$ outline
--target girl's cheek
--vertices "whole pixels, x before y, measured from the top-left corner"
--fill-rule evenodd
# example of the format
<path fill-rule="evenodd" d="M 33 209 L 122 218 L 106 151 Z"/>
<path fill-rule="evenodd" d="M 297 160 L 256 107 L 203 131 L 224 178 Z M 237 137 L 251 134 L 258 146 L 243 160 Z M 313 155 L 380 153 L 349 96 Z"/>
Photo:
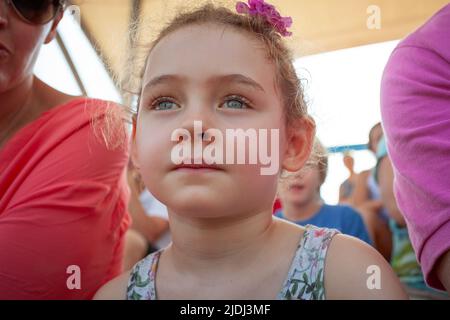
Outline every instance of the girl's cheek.
<path fill-rule="evenodd" d="M 143 170 L 152 170 L 151 174 L 157 174 L 161 169 L 161 167 L 168 166 L 166 162 L 170 161 L 171 144 L 170 139 L 170 135 L 165 134 L 159 130 L 151 130 L 148 128 L 143 128 L 143 130 L 138 130 L 136 140 L 137 156 L 142 171 Z"/>
<path fill-rule="evenodd" d="M 149 163 L 154 161 L 158 158 L 158 154 L 161 155 L 159 150 L 158 149 L 158 145 L 153 138 L 142 138 L 138 140 L 137 145 L 137 152 L 139 161 L 141 165 L 141 166 L 145 166 Z"/>

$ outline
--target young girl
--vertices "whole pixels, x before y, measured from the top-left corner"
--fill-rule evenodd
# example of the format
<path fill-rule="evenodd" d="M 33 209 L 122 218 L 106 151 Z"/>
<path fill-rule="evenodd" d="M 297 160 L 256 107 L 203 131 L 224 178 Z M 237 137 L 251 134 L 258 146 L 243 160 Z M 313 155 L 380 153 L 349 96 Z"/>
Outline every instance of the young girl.
<path fill-rule="evenodd" d="M 406 297 L 398 280 L 384 259 L 368 245 L 356 239 L 339 234 L 334 230 L 298 226 L 272 216 L 272 205 L 276 194 L 278 175 L 261 175 L 262 161 L 255 164 L 210 164 L 204 159 L 198 164 L 175 165 L 171 159 L 171 152 L 177 141 L 171 141 L 172 132 L 180 129 L 192 136 L 195 132 L 194 121 L 201 121 L 204 131 L 200 133 L 204 148 L 213 143 L 205 130 L 214 128 L 224 133 L 228 129 L 279 129 L 279 170 L 298 171 L 308 159 L 314 137 L 315 124 L 307 114 L 304 99 L 289 53 L 280 35 L 288 35 L 289 19 L 280 17 L 273 7 L 261 1 L 249 1 L 249 5 L 237 3 L 238 14 L 226 9 L 208 5 L 191 13 L 179 15 L 157 38 L 148 56 L 134 136 L 132 157 L 151 193 L 168 207 L 172 241 L 168 247 L 143 259 L 131 270 L 105 285 L 96 295 L 97 299 L 361 299 L 368 298 L 402 299 Z M 369 277 L 379 277 L 375 289 Z M 366 273 L 368 269 L 376 269 L 376 275 Z"/>

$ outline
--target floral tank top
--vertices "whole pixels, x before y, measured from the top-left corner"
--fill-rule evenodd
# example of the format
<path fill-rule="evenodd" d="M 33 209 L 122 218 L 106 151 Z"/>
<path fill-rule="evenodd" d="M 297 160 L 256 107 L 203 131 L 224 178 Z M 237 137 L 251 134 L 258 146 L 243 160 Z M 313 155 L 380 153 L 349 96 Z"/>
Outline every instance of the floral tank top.
<path fill-rule="evenodd" d="M 311 225 L 307 225 L 303 236 L 297 248 L 296 252 L 285 281 L 281 290 L 277 296 L 277 300 L 325 300 L 324 278 L 325 260 L 328 248 L 334 235 L 340 232 L 335 229 L 319 228 Z M 162 250 L 149 255 L 134 266 L 131 272 L 127 289 L 127 300 L 157 300 L 155 281 L 158 263 Z"/>

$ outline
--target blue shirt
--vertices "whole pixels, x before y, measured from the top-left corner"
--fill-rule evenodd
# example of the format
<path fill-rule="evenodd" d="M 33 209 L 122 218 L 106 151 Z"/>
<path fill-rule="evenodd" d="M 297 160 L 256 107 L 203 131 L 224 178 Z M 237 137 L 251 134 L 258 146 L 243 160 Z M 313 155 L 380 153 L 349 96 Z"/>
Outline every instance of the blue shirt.
<path fill-rule="evenodd" d="M 369 244 L 373 244 L 369 237 L 367 230 L 362 218 L 359 213 L 349 206 L 343 205 L 330 205 L 324 204 L 316 214 L 310 218 L 305 220 L 293 221 L 295 223 L 304 226 L 311 224 L 319 227 L 334 228 L 345 234 L 359 238 Z M 275 216 L 286 219 L 283 214 L 282 209 L 275 211 Z"/>

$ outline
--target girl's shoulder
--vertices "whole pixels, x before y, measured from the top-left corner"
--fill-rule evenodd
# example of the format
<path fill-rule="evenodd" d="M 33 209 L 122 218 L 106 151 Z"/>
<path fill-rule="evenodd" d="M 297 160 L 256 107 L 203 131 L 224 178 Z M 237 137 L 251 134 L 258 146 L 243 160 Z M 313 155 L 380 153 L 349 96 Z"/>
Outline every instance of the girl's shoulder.
<path fill-rule="evenodd" d="M 131 274 L 131 270 L 128 270 L 117 277 L 111 280 L 105 284 L 98 290 L 92 300 L 127 300 L 127 288 L 129 279 Z"/>
<path fill-rule="evenodd" d="M 386 260 L 374 248 L 362 241 L 354 237 L 342 234 L 337 234 L 330 243 L 325 263 L 325 279 L 324 283 L 326 292 L 327 299 L 407 299 L 407 296 L 399 280 Z"/>
<path fill-rule="evenodd" d="M 288 277 L 289 281 L 279 297 L 283 299 L 322 299 L 408 299 L 399 280 L 386 260 L 372 247 L 366 243 L 354 237 L 343 234 L 334 229 L 316 227 L 309 225 L 305 227 L 292 226 L 291 230 L 285 229 L 286 233 L 300 232 L 300 242 Z M 306 287 L 303 293 L 300 283 L 304 283 Z"/>

